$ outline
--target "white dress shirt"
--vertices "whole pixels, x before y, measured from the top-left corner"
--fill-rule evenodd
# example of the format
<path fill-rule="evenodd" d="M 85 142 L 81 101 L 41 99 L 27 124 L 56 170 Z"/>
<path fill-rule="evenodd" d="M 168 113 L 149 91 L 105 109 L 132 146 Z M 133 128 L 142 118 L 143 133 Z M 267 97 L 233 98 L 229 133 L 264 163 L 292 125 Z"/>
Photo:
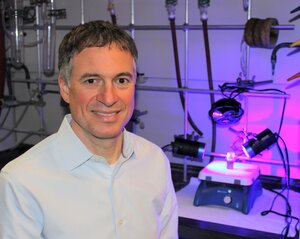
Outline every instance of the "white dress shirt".
<path fill-rule="evenodd" d="M 38 239 L 42 238 L 53 239 L 154 239 L 178 239 L 178 207 L 175 193 L 171 178 L 170 163 L 160 148 L 152 143 L 125 130 L 123 132 L 123 145 L 122 154 L 116 164 L 110 166 L 103 157 L 93 155 L 77 137 L 70 126 L 71 116 L 67 115 L 64 120 L 58 132 L 50 136 L 4 167 L 0 175 L 0 239 Z"/>

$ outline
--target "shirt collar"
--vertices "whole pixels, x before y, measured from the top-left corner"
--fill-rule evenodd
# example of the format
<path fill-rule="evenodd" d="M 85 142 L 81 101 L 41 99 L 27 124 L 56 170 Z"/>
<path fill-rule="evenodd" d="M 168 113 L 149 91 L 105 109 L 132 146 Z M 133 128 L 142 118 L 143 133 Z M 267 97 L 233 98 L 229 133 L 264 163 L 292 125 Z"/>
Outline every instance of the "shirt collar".
<path fill-rule="evenodd" d="M 124 127 L 123 134 L 123 142 L 122 153 L 122 157 L 126 159 L 130 158 L 134 152 L 134 144 L 132 138 L 130 134 L 130 132 L 128 132 Z"/>
<path fill-rule="evenodd" d="M 63 163 L 68 170 L 72 170 L 79 167 L 94 156 L 87 148 L 77 136 L 71 127 L 72 116 L 69 114 L 64 117 L 64 118 L 62 123 L 57 133 L 58 139 L 59 154 L 63 159 Z M 130 138 L 130 133 L 125 128 L 123 131 L 123 141 L 122 154 L 120 157 L 121 162 L 130 159 L 134 152 L 134 146 L 133 141 L 131 136 Z"/>
<path fill-rule="evenodd" d="M 60 150 L 61 157 L 65 166 L 68 170 L 72 170 L 81 165 L 85 162 L 89 160 L 93 155 L 86 147 L 76 135 L 71 127 L 72 116 L 69 114 L 64 117 L 64 118 L 62 123 L 57 133 L 58 139 L 58 146 Z"/>

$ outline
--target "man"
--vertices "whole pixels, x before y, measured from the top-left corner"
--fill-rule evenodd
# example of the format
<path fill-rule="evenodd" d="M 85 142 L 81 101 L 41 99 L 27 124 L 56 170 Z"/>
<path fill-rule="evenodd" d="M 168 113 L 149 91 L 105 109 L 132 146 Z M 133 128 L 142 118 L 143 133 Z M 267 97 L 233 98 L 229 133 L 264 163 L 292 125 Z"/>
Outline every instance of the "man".
<path fill-rule="evenodd" d="M 124 127 L 133 113 L 136 72 L 137 51 L 134 42 L 127 33 L 107 22 L 95 21 L 78 26 L 65 36 L 59 48 L 59 75 L 58 80 L 61 96 L 69 104 L 71 114 L 65 117 L 57 133 L 50 136 L 4 167 L 0 179 L 0 239 L 34 239 L 38 238 L 57 239 L 80 239 L 107 238 L 134 239 L 177 238 L 178 210 L 177 202 L 171 178 L 169 161 L 159 147 L 138 136 L 126 131 Z"/>

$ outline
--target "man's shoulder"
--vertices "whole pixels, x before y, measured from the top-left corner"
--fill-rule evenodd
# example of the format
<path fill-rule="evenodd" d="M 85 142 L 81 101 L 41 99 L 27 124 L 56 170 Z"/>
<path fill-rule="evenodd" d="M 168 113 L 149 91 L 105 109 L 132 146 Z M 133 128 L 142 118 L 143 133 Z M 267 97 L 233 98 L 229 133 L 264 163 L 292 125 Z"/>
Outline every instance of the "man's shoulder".
<path fill-rule="evenodd" d="M 49 136 L 35 145 L 19 156 L 8 163 L 3 167 L 1 171 L 3 172 L 15 174 L 22 172 L 25 172 L 29 170 L 32 170 L 33 167 L 36 167 L 43 164 L 43 161 L 48 160 L 52 150 L 55 148 L 55 134 Z"/>
<path fill-rule="evenodd" d="M 153 149 L 159 150 L 160 152 L 161 148 L 158 145 L 147 139 L 143 137 L 131 132 L 127 132 L 128 136 L 129 138 L 130 136 L 131 141 L 136 145 L 147 147 Z"/>
<path fill-rule="evenodd" d="M 130 140 L 133 145 L 134 151 L 137 157 L 138 158 L 151 159 L 152 161 L 156 159 L 159 161 L 162 159 L 166 160 L 167 159 L 165 154 L 161 148 L 158 145 L 143 137 L 130 132 L 128 132 L 128 136 L 130 137 Z"/>

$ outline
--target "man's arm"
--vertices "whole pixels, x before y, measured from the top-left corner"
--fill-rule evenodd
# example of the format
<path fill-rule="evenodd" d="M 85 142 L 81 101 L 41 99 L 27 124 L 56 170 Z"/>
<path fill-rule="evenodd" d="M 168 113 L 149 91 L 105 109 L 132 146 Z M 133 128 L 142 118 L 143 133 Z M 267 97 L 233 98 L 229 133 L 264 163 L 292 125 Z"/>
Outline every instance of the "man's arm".
<path fill-rule="evenodd" d="M 5 172 L 1 172 L 0 177 L 0 239 L 39 239 L 44 238 L 41 236 L 42 230 L 42 216 L 39 209 L 38 205 L 30 193 L 22 184 L 17 182 L 12 176 Z"/>
<path fill-rule="evenodd" d="M 162 227 L 161 235 L 160 239 L 178 239 L 178 208 L 177 199 L 174 188 L 171 176 L 171 171 L 169 163 L 169 160 L 167 160 L 167 195 L 166 195 L 164 207 L 161 214 L 161 219 L 163 224 Z"/>

